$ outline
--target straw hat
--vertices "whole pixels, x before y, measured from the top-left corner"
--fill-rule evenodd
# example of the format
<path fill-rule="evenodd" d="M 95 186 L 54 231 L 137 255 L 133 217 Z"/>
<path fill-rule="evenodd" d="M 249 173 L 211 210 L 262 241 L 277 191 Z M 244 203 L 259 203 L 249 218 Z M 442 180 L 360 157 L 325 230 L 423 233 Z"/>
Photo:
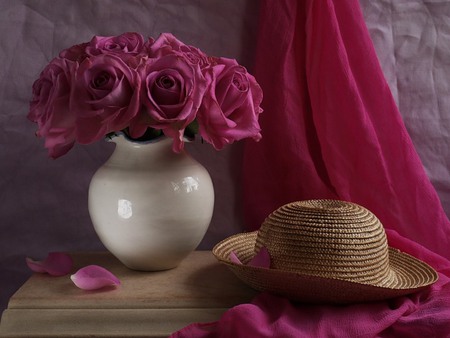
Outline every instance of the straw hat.
<path fill-rule="evenodd" d="M 373 213 L 361 206 L 353 203 L 335 200 L 306 200 L 287 204 L 281 207 L 268 216 L 258 231 L 234 235 L 217 244 L 212 251 L 218 260 L 224 263 L 242 280 L 255 289 L 275 293 L 297 301 L 319 303 L 346 303 L 381 300 L 415 292 L 435 282 L 438 278 L 436 271 L 422 261 L 388 246 L 385 232 L 381 223 Z M 266 248 L 270 256 L 270 268 L 257 267 L 246 265 L 262 247 Z M 243 264 L 234 263 L 229 259 L 232 251 Z"/>

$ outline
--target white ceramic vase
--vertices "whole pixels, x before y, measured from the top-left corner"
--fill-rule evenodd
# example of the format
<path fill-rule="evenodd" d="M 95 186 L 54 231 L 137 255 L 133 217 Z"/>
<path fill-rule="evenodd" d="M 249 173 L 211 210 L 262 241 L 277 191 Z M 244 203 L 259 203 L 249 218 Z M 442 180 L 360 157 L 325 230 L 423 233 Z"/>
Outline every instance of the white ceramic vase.
<path fill-rule="evenodd" d="M 89 188 L 89 212 L 96 232 L 107 249 L 129 268 L 137 270 L 150 271 L 164 270 L 176 267 L 186 256 L 196 248 L 206 233 L 212 217 L 214 202 L 214 191 L 210 175 L 204 167 L 184 151 L 179 154 L 172 152 L 172 138 L 163 138 L 153 142 L 142 143 L 129 141 L 123 134 L 110 139 L 117 144 L 111 156 L 92 178 Z"/>

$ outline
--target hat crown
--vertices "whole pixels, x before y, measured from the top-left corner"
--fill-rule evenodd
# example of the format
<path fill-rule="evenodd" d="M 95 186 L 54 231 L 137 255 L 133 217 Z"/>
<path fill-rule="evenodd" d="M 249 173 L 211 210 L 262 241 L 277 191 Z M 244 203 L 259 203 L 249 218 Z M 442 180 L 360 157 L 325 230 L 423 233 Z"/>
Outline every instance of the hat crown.
<path fill-rule="evenodd" d="M 385 232 L 381 223 L 375 215 L 362 206 L 348 202 L 336 200 L 310 200 L 289 203 L 276 210 L 265 219 L 258 233 L 254 251 L 258 251 L 263 245 L 267 248 L 271 257 L 271 268 L 296 272 L 308 275 L 339 279 L 363 283 L 371 283 L 382 285 L 384 280 L 388 280 L 390 271 L 389 262 L 389 251 Z"/>

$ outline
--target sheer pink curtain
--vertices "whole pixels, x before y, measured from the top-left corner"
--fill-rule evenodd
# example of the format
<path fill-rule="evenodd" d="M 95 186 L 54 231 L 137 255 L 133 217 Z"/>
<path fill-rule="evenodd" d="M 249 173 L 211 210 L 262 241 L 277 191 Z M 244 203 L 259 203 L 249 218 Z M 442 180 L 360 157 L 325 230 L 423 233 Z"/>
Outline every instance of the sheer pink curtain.
<path fill-rule="evenodd" d="M 258 143 L 248 142 L 245 149 L 244 168 L 246 224 L 249 230 L 257 229 L 267 215 L 282 204 L 296 200 L 316 198 L 336 198 L 356 202 L 366 207 L 377 215 L 385 226 L 445 257 L 450 258 L 450 223 L 413 147 L 379 64 L 357 0 L 345 1 L 311 1 L 269 0 L 262 3 L 255 74 L 265 93 L 263 104 L 265 111 L 261 116 L 263 139 Z"/>

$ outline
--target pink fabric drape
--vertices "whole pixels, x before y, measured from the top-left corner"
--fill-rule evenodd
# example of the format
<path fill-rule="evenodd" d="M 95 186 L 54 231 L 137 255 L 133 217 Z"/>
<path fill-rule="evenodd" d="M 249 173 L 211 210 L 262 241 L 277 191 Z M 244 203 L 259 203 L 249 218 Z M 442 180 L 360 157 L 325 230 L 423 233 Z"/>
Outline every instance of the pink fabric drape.
<path fill-rule="evenodd" d="M 445 257 L 450 258 L 450 224 L 408 135 L 381 69 L 363 18 L 358 1 L 282 1 L 265 1 L 262 9 L 259 41 L 255 74 L 265 93 L 261 120 L 263 139 L 258 143 L 248 142 L 245 154 L 244 187 L 248 230 L 257 229 L 267 215 L 283 204 L 291 201 L 314 198 L 336 198 L 356 202 L 366 207 L 377 215 L 385 227 L 396 230 L 405 237 L 412 239 Z"/>
<path fill-rule="evenodd" d="M 294 1 L 290 0 L 262 1 L 260 31 L 255 74 L 265 93 L 261 120 L 263 138 L 259 143 L 247 142 L 244 161 L 245 207 L 248 230 L 257 229 L 268 214 L 283 204 L 297 200 L 316 198 L 334 198 L 356 202 L 366 207 L 377 215 L 387 230 L 389 244 L 428 262 L 439 271 L 439 281 L 430 288 L 412 295 L 381 302 L 340 306 L 294 304 L 285 299 L 262 293 L 250 304 L 243 304 L 231 309 L 216 323 L 194 324 L 174 334 L 173 337 L 450 337 L 450 223 L 415 151 L 381 70 L 357 0 L 338 1 L 326 0 Z"/>

